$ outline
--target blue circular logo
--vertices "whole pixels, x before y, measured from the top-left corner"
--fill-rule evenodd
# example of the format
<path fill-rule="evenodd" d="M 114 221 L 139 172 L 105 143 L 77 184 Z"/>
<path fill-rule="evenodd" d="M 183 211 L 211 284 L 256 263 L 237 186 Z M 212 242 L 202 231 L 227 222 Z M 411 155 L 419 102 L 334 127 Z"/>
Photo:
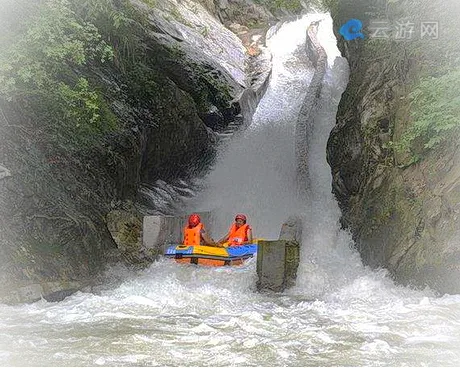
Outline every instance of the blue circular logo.
<path fill-rule="evenodd" d="M 358 38 L 364 39 L 365 37 L 363 33 L 359 31 L 361 31 L 363 27 L 363 25 L 361 21 L 357 19 L 351 19 L 347 22 L 340 28 L 339 33 L 343 36 L 345 40 L 349 41 Z"/>

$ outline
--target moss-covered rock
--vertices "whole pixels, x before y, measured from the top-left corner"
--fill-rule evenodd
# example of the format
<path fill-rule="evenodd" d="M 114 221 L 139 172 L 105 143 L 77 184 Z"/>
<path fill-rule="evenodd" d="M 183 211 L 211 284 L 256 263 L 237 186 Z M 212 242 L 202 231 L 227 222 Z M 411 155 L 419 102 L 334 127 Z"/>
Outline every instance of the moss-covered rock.
<path fill-rule="evenodd" d="M 424 146 L 427 137 L 412 130 L 416 137 L 410 140 L 410 150 L 400 149 L 405 136 L 415 126 L 418 112 L 413 92 L 419 88 L 419 81 L 428 76 L 439 78 L 452 66 L 452 59 L 441 59 L 439 55 L 448 50 L 457 56 L 459 48 L 451 43 L 460 36 L 460 31 L 452 18 L 458 7 L 456 2 L 423 1 L 423 6 L 410 0 L 387 3 L 372 1 L 358 4 L 343 0 L 337 3 L 334 14 L 336 27 L 340 27 L 351 17 L 362 19 L 367 27 L 369 19 L 387 19 L 391 22 L 407 19 L 419 27 L 425 19 L 443 19 L 448 25 L 440 31 L 438 40 L 421 40 L 421 34 L 416 32 L 413 40 L 371 39 L 348 42 L 341 39 L 340 46 L 350 62 L 352 77 L 340 103 L 336 126 L 333 130 L 328 145 L 328 158 L 333 174 L 333 189 L 343 213 L 342 224 L 351 230 L 364 262 L 372 267 L 387 267 L 395 279 L 401 283 L 421 287 L 429 286 L 440 292 L 460 293 L 458 282 L 460 247 L 458 241 L 460 227 L 457 214 L 460 199 L 458 195 L 460 186 L 458 152 L 457 146 L 458 130 L 449 126 L 450 137 L 437 146 Z M 437 111 L 436 98 L 422 106 L 430 111 Z M 433 120 L 433 128 L 445 122 Z M 441 134 L 445 131 L 441 127 L 438 132 L 429 134 Z"/>
<path fill-rule="evenodd" d="M 71 0 L 58 2 L 61 10 L 59 24 L 50 22 L 40 23 L 50 9 L 36 7 L 52 5 L 54 0 L 39 3 L 25 2 L 20 25 L 15 28 L 11 16 L 5 30 L 15 29 L 18 33 L 10 41 L 20 40 L 32 22 L 44 45 L 35 44 L 34 38 L 25 40 L 35 45 L 29 57 L 39 56 L 38 62 L 24 57 L 28 65 L 45 66 L 47 86 L 65 86 L 61 92 L 46 99 L 39 89 L 46 84 L 38 84 L 33 88 L 14 89 L 15 95 L 2 88 L 0 99 L 0 256 L 0 299 L 11 302 L 32 301 L 42 296 L 57 300 L 80 288 L 93 285 L 106 264 L 123 261 L 143 266 L 153 260 L 155 255 L 143 253 L 139 242 L 142 212 L 137 204 L 139 188 L 160 179 L 165 181 L 201 175 L 212 161 L 215 151 L 215 134 L 205 123 L 208 110 L 215 107 L 223 117 L 223 124 L 228 124 L 236 115 L 253 113 L 240 107 L 240 99 L 246 87 L 246 52 L 239 39 L 198 3 L 193 1 L 134 1 L 90 0 L 83 3 Z M 82 31 L 83 40 L 89 35 L 101 45 L 111 47 L 111 58 L 79 58 L 77 63 L 70 56 L 59 59 L 64 65 L 42 59 L 42 50 L 64 55 L 85 55 L 77 46 L 81 44 L 69 36 L 69 50 L 50 45 L 54 26 L 62 26 L 63 36 L 72 27 Z M 0 63 L 0 80 L 7 81 L 14 75 L 16 79 L 30 82 L 24 68 L 8 67 Z M 79 131 L 79 119 L 89 118 L 111 128 Z M 85 81 L 79 88 L 76 84 L 83 75 Z M 98 51 L 88 46 L 87 53 Z M 248 99 L 255 99 L 261 96 L 249 95 Z M 12 55 L 22 51 L 17 47 Z M 202 32 L 206 26 L 210 32 Z"/>

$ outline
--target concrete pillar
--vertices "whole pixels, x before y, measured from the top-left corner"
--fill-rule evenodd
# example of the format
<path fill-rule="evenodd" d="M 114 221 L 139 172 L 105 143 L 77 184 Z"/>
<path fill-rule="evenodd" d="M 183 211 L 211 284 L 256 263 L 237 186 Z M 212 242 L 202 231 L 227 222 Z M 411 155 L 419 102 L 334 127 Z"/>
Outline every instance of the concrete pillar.
<path fill-rule="evenodd" d="M 178 216 L 166 216 L 157 215 L 153 216 L 145 216 L 143 220 L 143 230 L 142 234 L 143 242 L 143 246 L 147 249 L 152 250 L 157 254 L 164 254 L 166 247 L 172 244 L 181 244 L 182 240 L 182 231 L 188 219 L 188 215 Z M 204 224 L 206 229 L 209 233 L 212 223 L 211 212 L 199 212 L 201 219 Z"/>
<path fill-rule="evenodd" d="M 300 247 L 299 242 L 301 238 L 301 222 L 299 218 L 291 217 L 283 224 L 281 231 L 279 240 L 267 241 L 259 241 L 258 245 L 257 260 L 257 272 L 258 276 L 257 287 L 259 291 L 268 291 L 280 292 L 294 285 L 300 258 Z"/>

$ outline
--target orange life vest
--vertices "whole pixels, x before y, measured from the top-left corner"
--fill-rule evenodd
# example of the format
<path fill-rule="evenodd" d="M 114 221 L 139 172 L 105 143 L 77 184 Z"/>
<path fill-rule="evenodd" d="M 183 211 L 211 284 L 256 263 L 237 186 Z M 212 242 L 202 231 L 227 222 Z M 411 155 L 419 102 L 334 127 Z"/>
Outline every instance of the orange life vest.
<path fill-rule="evenodd" d="M 204 227 L 202 223 L 200 223 L 196 226 L 191 228 L 187 226 L 184 229 L 184 236 L 183 245 L 200 245 L 201 243 L 201 230 L 205 228 Z"/>
<path fill-rule="evenodd" d="M 237 229 L 236 224 L 233 224 L 229 232 L 229 237 L 228 241 L 229 245 L 240 245 L 244 242 L 249 240 L 248 239 L 247 233 L 249 228 L 251 227 L 247 224 L 242 225 L 238 228 Z"/>

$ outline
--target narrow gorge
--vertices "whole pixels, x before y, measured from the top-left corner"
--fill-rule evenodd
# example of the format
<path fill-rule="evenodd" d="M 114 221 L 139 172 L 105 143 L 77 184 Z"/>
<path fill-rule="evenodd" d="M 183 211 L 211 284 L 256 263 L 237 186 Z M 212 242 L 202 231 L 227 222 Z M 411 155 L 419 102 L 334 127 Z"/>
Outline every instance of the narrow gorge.
<path fill-rule="evenodd" d="M 458 146 L 460 103 L 457 92 L 460 56 L 458 16 L 460 2 L 453 0 L 87 0 L 3 0 L 0 13 L 0 366 L 460 366 L 459 232 L 458 215 L 460 200 Z M 237 213 L 244 213 L 259 243 L 259 254 L 237 265 L 216 267 L 175 261 L 162 255 L 165 242 L 175 249 L 183 223 L 191 212 L 200 212 L 209 236 L 217 240 L 227 232 Z M 280 255 L 280 225 L 295 218 L 295 256 L 285 261 L 296 265 L 282 275 L 282 291 L 258 289 L 265 242 L 275 244 Z M 177 224 L 176 239 L 168 241 L 162 223 Z M 204 256 L 212 254 L 209 246 L 176 246 L 203 250 Z M 280 271 L 270 256 L 263 269 Z M 230 249 L 212 248 L 222 261 Z M 155 231 L 142 224 L 149 219 Z"/>
<path fill-rule="evenodd" d="M 385 268 L 398 283 L 419 288 L 429 287 L 440 293 L 459 293 L 460 254 L 458 217 L 460 194 L 458 148 L 458 105 L 455 95 L 459 55 L 456 20 L 459 10 L 456 1 L 443 2 L 423 0 L 424 7 L 411 0 L 389 1 L 334 0 L 311 4 L 254 2 L 248 0 L 180 1 L 69 1 L 48 0 L 44 4 L 7 1 L 2 12 L 2 55 L 0 67 L 0 222 L 0 297 L 6 303 L 31 302 L 43 297 L 50 301 L 60 300 L 78 290 L 89 290 L 100 282 L 100 271 L 110 264 L 123 263 L 142 270 L 158 259 L 159 254 L 141 247 L 142 217 L 149 214 L 182 214 L 182 198 L 196 195 L 189 182 L 206 174 L 214 161 L 222 140 L 248 127 L 270 79 L 271 58 L 265 46 L 266 32 L 310 9 L 321 7 L 331 12 L 339 48 L 350 64 L 350 81 L 343 95 L 326 150 L 332 174 L 332 189 L 342 212 L 341 225 L 351 233 L 364 264 L 376 269 Z M 362 19 L 367 31 L 374 20 L 385 19 L 395 24 L 403 20 L 417 26 L 428 20 L 441 23 L 437 40 L 423 39 L 418 31 L 411 40 L 398 38 L 397 28 L 386 38 L 369 37 L 346 42 L 338 29 L 351 18 Z M 308 155 L 308 146 L 304 146 L 298 155 Z M 307 135 L 308 125 L 297 137 Z"/>

